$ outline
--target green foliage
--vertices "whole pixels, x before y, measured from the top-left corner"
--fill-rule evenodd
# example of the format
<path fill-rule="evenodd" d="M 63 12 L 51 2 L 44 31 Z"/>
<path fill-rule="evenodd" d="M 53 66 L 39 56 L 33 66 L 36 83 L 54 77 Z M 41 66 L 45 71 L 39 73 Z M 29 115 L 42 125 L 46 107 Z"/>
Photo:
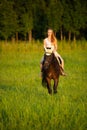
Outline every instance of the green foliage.
<path fill-rule="evenodd" d="M 71 1 L 69 0 L 65 0 L 61 3 L 63 3 L 64 10 L 63 19 L 63 24 L 65 29 L 69 32 L 69 31 L 73 33 L 78 35 L 79 34 L 79 30 L 85 27 L 86 27 L 86 21 L 87 23 L 86 15 L 87 13 L 86 8 L 87 2 L 81 2 L 81 0 L 76 1 L 76 0 Z"/>
<path fill-rule="evenodd" d="M 23 39 L 28 39 L 31 37 L 32 32 L 33 32 L 33 37 L 38 39 L 39 39 L 43 38 L 46 31 L 48 27 L 53 28 L 53 30 L 58 34 L 61 30 L 61 34 L 65 34 L 66 36 L 67 32 L 71 32 L 71 34 L 78 35 L 85 34 L 84 38 L 85 37 L 87 38 L 86 36 L 87 20 L 87 1 L 75 0 L 69 1 L 71 0 L 33 0 L 2 0 L 4 1 L 0 1 L 0 38 L 3 39 L 3 38 L 6 39 L 10 38 L 16 34 L 19 33 L 19 37 Z M 28 38 L 27 38 L 26 37 L 29 33 Z M 62 32 L 63 30 L 63 33 Z"/>
<path fill-rule="evenodd" d="M 61 19 L 63 14 L 63 8 L 61 3 L 60 0 L 56 1 L 58 0 L 50 0 L 50 1 L 47 8 L 47 14 L 48 22 L 48 26 L 54 29 L 56 32 L 59 31 L 60 27 L 61 27 L 62 23 Z"/>
<path fill-rule="evenodd" d="M 30 32 L 28 31 L 32 30 L 33 26 L 33 20 L 31 16 L 29 17 L 30 16 L 26 13 L 22 15 L 22 21 L 24 26 L 23 27 L 24 32 Z"/>
<path fill-rule="evenodd" d="M 65 69 L 68 75 L 67 77 L 60 77 L 59 85 L 57 94 L 52 96 L 48 94 L 47 89 L 43 88 L 41 84 L 40 71 L 39 65 L 41 58 L 43 54 L 43 46 L 38 41 L 37 44 L 23 44 L 25 43 L 17 44 L 8 44 L 6 45 L 2 43 L 0 45 L 0 100 L 0 129 L 3 130 L 45 130 L 43 129 L 50 130 L 86 130 L 87 124 L 87 86 L 86 88 L 87 74 L 86 68 L 87 66 L 87 56 L 86 58 L 87 52 L 87 46 L 86 42 L 82 41 L 78 41 L 74 47 L 74 43 L 69 44 L 66 42 L 62 42 L 64 43 L 59 42 L 59 52 L 63 58 L 65 62 Z"/>
<path fill-rule="evenodd" d="M 17 17 L 17 16 L 14 10 L 13 9 L 13 2 L 11 1 L 3 0 L 0 5 L 0 33 L 2 37 L 4 37 L 5 40 L 7 40 L 9 36 L 13 35 L 16 31 L 17 27 L 17 19 L 16 21 Z"/>

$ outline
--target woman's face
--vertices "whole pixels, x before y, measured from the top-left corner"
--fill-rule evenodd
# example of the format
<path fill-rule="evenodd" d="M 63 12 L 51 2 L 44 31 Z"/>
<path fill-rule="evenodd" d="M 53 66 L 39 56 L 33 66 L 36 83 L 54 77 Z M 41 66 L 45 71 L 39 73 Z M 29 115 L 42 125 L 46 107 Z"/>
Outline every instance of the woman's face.
<path fill-rule="evenodd" d="M 52 35 L 53 32 L 50 28 L 47 33 L 48 35 L 48 37 Z"/>

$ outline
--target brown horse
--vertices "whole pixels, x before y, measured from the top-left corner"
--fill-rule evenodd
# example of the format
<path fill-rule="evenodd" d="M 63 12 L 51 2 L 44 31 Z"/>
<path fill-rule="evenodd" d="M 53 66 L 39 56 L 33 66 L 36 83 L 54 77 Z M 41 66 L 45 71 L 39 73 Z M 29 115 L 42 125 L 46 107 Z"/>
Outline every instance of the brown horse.
<path fill-rule="evenodd" d="M 52 78 L 54 82 L 53 88 L 55 94 L 56 92 L 57 94 L 57 88 L 59 80 L 60 72 L 60 67 L 57 59 L 54 54 L 55 53 L 52 53 L 48 55 L 46 54 L 44 54 L 44 58 L 42 72 L 42 85 L 47 87 L 49 95 L 50 94 L 52 94 L 51 83 Z"/>

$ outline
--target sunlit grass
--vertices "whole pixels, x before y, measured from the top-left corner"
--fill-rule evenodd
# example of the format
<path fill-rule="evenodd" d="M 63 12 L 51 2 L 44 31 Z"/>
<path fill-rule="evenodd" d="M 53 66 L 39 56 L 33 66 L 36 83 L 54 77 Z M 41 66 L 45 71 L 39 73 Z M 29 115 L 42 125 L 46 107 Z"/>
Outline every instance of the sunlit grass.
<path fill-rule="evenodd" d="M 44 52 L 43 47 L 41 42 L 37 42 L 32 44 L 28 44 L 23 43 L 15 44 L 7 43 L 9 44 L 0 43 L 0 130 L 86 130 L 87 126 L 87 87 L 86 83 L 87 79 L 87 43 L 80 42 L 80 41 L 74 44 L 72 43 L 64 42 L 64 40 L 62 44 L 59 40 L 58 44 L 59 46 L 58 51 L 64 59 L 65 63 L 65 70 L 69 76 L 65 77 L 60 77 L 60 79 L 58 89 L 58 93 L 55 95 L 50 96 L 47 91 L 47 89 L 43 88 L 41 84 L 40 71 L 39 64 L 42 56 Z"/>

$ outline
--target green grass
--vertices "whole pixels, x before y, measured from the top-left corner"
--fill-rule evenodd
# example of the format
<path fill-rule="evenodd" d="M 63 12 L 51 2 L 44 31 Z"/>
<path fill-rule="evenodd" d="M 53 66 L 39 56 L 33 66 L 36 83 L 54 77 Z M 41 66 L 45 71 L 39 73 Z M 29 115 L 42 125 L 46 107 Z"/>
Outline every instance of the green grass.
<path fill-rule="evenodd" d="M 87 43 L 82 42 L 78 42 L 75 44 L 71 43 L 71 45 L 68 43 L 59 43 L 59 52 L 63 58 L 65 62 L 65 70 L 69 76 L 65 77 L 60 77 L 60 79 L 58 89 L 58 93 L 54 95 L 50 96 L 47 91 L 47 89 L 43 88 L 41 84 L 40 71 L 39 65 L 41 58 L 43 54 L 43 45 L 38 42 L 39 43 L 31 45 L 32 44 L 10 44 L 10 43 L 6 45 L 4 43 L 0 43 L 0 130 L 86 130 L 87 128 L 87 87 L 86 83 L 87 79 Z"/>

